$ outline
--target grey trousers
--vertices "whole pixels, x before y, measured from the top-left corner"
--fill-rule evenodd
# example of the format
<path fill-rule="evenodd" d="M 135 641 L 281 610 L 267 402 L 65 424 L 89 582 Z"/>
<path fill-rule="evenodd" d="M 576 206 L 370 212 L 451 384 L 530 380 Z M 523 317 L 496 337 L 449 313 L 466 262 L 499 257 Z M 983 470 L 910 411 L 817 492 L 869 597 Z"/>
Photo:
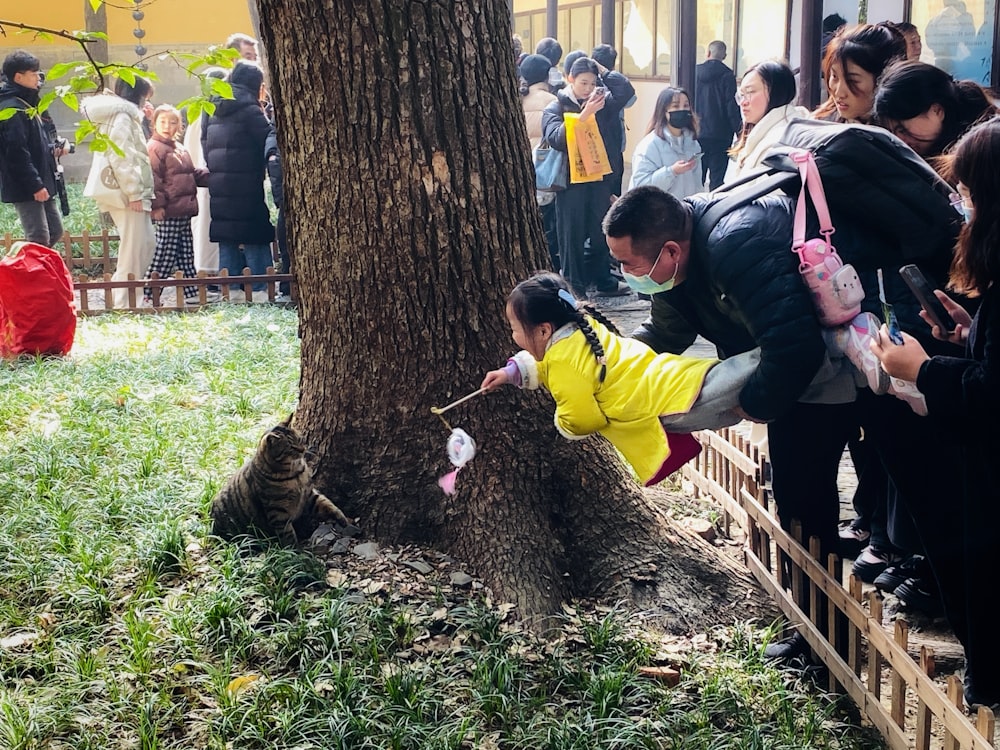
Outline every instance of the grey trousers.
<path fill-rule="evenodd" d="M 35 201 L 18 202 L 13 204 L 24 230 L 26 240 L 51 248 L 58 241 L 62 239 L 63 229 L 60 211 L 55 198 L 51 198 L 43 202 Z"/>
<path fill-rule="evenodd" d="M 661 423 L 668 432 L 688 433 L 700 430 L 718 429 L 739 423 L 743 418 L 734 411 L 739 405 L 739 394 L 760 361 L 760 348 L 723 360 L 709 370 L 699 395 L 689 413 L 661 417 Z"/>

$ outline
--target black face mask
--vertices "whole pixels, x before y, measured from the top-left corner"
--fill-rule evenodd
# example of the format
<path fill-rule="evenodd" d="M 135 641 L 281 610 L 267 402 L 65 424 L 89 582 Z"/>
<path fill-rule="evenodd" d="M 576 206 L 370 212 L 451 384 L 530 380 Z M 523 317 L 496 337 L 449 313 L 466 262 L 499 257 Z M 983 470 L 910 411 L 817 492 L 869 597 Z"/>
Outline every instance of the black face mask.
<path fill-rule="evenodd" d="M 668 112 L 668 122 L 671 127 L 678 129 L 692 129 L 693 123 L 693 118 L 690 110 L 676 110 Z"/>

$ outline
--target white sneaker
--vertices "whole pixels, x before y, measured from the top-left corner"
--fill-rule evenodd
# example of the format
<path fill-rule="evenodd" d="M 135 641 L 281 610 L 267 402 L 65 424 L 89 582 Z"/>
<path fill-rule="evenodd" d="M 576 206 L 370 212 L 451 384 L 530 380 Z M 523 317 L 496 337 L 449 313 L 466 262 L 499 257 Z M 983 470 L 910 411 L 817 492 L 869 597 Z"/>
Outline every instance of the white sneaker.
<path fill-rule="evenodd" d="M 254 291 L 252 294 L 252 298 L 253 302 L 258 303 L 266 303 L 270 301 L 268 297 L 268 293 L 265 289 L 260 291 Z"/>
<path fill-rule="evenodd" d="M 874 393 L 880 395 L 889 392 L 889 377 L 882 368 L 879 360 L 871 350 L 869 345 L 872 340 L 877 340 L 880 321 L 872 313 L 866 312 L 858 315 L 849 323 L 830 329 L 824 329 L 823 333 L 829 352 L 834 355 L 846 357 L 865 378 L 868 386 Z"/>
<path fill-rule="evenodd" d="M 888 393 L 906 402 L 914 412 L 920 416 L 926 416 L 928 412 L 925 397 L 917 388 L 915 383 L 897 378 L 891 378 Z"/>

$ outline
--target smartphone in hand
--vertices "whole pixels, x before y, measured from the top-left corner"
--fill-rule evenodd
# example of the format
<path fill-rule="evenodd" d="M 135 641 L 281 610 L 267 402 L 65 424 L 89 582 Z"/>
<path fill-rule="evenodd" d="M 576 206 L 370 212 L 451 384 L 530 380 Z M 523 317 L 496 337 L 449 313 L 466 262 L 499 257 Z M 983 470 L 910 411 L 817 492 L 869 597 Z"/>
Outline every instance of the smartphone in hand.
<path fill-rule="evenodd" d="M 944 306 L 935 294 L 933 288 L 916 265 L 909 264 L 899 268 L 899 273 L 918 301 L 932 323 L 938 327 L 946 335 L 952 333 L 955 329 L 956 325 Z"/>

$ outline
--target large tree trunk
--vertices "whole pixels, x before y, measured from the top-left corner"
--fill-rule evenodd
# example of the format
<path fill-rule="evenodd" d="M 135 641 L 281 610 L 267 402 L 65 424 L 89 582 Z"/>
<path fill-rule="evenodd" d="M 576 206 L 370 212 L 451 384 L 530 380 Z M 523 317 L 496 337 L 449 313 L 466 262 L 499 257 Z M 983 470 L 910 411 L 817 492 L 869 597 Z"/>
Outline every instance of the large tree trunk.
<path fill-rule="evenodd" d="M 413 541 L 435 546 L 469 563 L 500 597 L 518 605 L 524 617 L 547 615 L 572 596 L 630 597 L 661 608 L 678 627 L 686 628 L 746 597 L 746 577 L 723 565 L 708 545 L 669 527 L 603 440 L 563 441 L 554 430 L 550 397 L 511 389 L 477 398 L 444 415 L 477 439 L 479 455 L 459 472 L 456 495 L 445 496 L 436 480 L 451 469 L 444 448 L 449 429 L 429 410 L 477 388 L 485 371 L 501 365 L 514 349 L 504 313 L 504 297 L 517 281 L 547 264 L 510 44 L 509 12 L 505 0 L 335 0 L 320 4 L 259 0 L 262 41 L 267 49 L 284 167 L 290 239 L 300 294 L 302 369 L 300 402 L 295 422 L 323 456 L 318 480 L 373 537 L 387 543 Z M 754 613 L 737 605 L 736 617 Z"/>

